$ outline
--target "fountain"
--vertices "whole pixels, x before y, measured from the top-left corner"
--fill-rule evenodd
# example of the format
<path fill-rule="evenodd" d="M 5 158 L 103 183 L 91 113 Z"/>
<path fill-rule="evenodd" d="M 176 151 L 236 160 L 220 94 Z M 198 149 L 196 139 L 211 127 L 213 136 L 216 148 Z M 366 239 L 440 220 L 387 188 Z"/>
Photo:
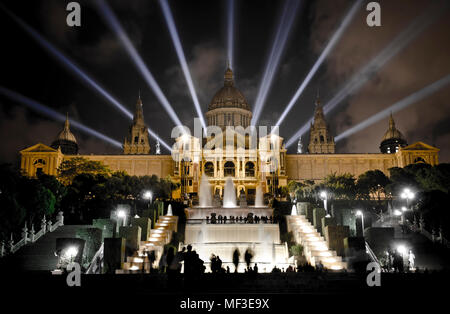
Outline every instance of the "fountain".
<path fill-rule="evenodd" d="M 264 207 L 264 202 L 262 189 L 260 185 L 258 185 L 256 189 L 255 203 L 255 207 Z"/>
<path fill-rule="evenodd" d="M 291 214 L 292 216 L 296 216 L 297 214 L 297 209 L 295 204 L 294 203 L 292 207 Z"/>
<path fill-rule="evenodd" d="M 223 205 L 224 208 L 232 208 L 237 207 L 236 194 L 233 181 L 231 177 L 227 177 L 225 186 L 224 190 Z"/>
<path fill-rule="evenodd" d="M 199 197 L 199 206 L 202 207 L 211 207 L 212 205 L 212 197 L 211 188 L 208 179 L 206 175 L 202 175 L 200 184 Z"/>
<path fill-rule="evenodd" d="M 167 216 L 173 216 L 172 207 L 170 203 L 168 206 Z"/>
<path fill-rule="evenodd" d="M 249 249 L 253 252 L 253 262 L 258 264 L 261 270 L 271 271 L 274 264 L 281 268 L 290 265 L 288 249 L 286 243 L 282 243 L 280 237 L 280 231 L 278 223 L 268 223 L 260 220 L 258 224 L 249 218 L 257 216 L 262 217 L 268 217 L 273 216 L 273 208 L 264 205 L 262 186 L 258 186 L 256 190 L 255 206 L 247 206 L 246 201 L 245 191 L 241 188 L 238 207 L 236 191 L 232 177 L 227 177 L 224 185 L 222 206 L 220 202 L 219 187 L 215 187 L 214 202 L 212 198 L 212 191 L 207 177 L 202 176 L 199 189 L 199 206 L 187 209 L 187 221 L 185 229 L 185 244 L 190 244 L 202 260 L 209 261 L 211 254 L 219 255 L 224 266 L 233 267 L 233 253 L 237 248 L 241 253 Z M 246 223 L 236 221 L 230 217 L 247 217 Z M 217 222 L 218 216 L 228 217 L 228 220 Z M 238 267 L 238 272 L 244 272 L 244 267 Z M 207 270 L 210 265 L 206 264 Z"/>

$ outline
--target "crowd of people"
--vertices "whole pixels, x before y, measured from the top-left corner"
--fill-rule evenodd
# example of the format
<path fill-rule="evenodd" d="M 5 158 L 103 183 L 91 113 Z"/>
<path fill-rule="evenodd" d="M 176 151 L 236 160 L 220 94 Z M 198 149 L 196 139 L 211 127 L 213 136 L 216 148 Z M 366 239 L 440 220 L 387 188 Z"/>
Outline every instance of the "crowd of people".
<path fill-rule="evenodd" d="M 415 269 L 415 256 L 410 249 L 407 256 L 407 268 L 405 269 L 404 257 L 399 251 L 387 250 L 385 255 L 380 261 L 383 269 L 387 272 L 403 272 L 406 270 L 411 271 Z"/>
<path fill-rule="evenodd" d="M 254 224 L 261 223 L 277 223 L 274 218 L 275 217 L 269 216 L 271 217 L 265 216 L 258 216 L 251 214 L 247 215 L 246 217 L 240 216 L 234 216 L 230 215 L 229 217 L 225 215 L 224 216 L 220 215 L 216 216 L 216 214 L 212 212 L 211 217 L 207 216 L 206 217 L 206 222 L 208 223 L 215 224 L 238 223 L 249 223 L 251 224 L 256 223 Z"/>
<path fill-rule="evenodd" d="M 186 277 L 196 278 L 195 276 L 205 273 L 206 268 L 203 261 L 190 244 L 187 247 L 183 247 L 180 251 L 176 252 L 174 247 L 169 247 L 166 253 L 162 255 L 159 264 L 159 271 L 167 273 L 170 276 L 176 274 L 180 274 L 182 269 L 182 262 L 184 262 L 184 273 Z M 324 266 L 320 263 L 314 267 L 309 264 L 294 267 L 290 265 L 285 268 L 280 268 L 275 265 L 270 272 L 273 273 L 287 273 L 320 271 L 325 271 Z M 218 255 L 212 254 L 210 258 L 210 267 L 211 273 L 220 274 L 228 274 L 232 272 L 229 266 L 224 267 L 223 262 Z M 244 269 L 244 273 L 251 274 L 255 274 L 259 273 L 259 267 L 257 263 L 254 263 L 253 267 L 251 266 L 253 256 L 253 252 L 249 249 L 247 249 L 244 254 L 244 259 L 246 266 Z M 236 274 L 240 263 L 240 251 L 236 248 L 233 253 L 232 258 L 234 266 L 234 271 Z M 147 254 L 150 262 L 155 260 L 154 251 L 149 251 Z M 263 272 L 267 271 L 264 267 Z"/>

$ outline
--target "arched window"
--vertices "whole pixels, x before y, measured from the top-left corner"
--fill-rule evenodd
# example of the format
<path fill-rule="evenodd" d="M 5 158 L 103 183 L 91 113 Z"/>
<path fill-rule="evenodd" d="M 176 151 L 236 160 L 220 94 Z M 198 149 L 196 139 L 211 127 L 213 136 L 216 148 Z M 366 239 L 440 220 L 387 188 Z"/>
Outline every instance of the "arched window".
<path fill-rule="evenodd" d="M 235 166 L 233 162 L 231 161 L 227 161 L 224 165 L 224 176 L 235 176 Z"/>
<path fill-rule="evenodd" d="M 255 167 L 253 162 L 247 162 L 245 165 L 245 176 L 248 177 L 254 177 L 255 175 Z"/>
<path fill-rule="evenodd" d="M 322 135 L 320 135 L 320 142 L 323 143 L 324 143 L 324 136 Z"/>
<path fill-rule="evenodd" d="M 414 159 L 414 163 L 426 163 L 426 161 L 421 157 L 417 157 Z"/>
<path fill-rule="evenodd" d="M 206 162 L 204 166 L 204 172 L 208 177 L 212 177 L 214 174 L 214 166 L 212 162 Z"/>
<path fill-rule="evenodd" d="M 35 165 L 39 164 L 44 165 L 47 163 L 42 159 L 39 159 L 35 160 L 33 164 Z"/>

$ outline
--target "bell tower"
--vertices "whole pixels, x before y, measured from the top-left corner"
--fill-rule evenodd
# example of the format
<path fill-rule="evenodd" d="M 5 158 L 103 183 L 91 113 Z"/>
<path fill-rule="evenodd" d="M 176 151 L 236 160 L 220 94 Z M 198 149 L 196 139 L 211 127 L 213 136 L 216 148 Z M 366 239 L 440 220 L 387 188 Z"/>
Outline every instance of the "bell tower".
<path fill-rule="evenodd" d="M 327 123 L 325 120 L 322 106 L 321 106 L 319 97 L 317 95 L 315 106 L 314 122 L 311 123 L 310 132 L 310 139 L 308 147 L 309 154 L 335 154 L 335 145 L 334 138 L 330 134 Z"/>
<path fill-rule="evenodd" d="M 125 139 L 123 147 L 123 154 L 150 154 L 150 146 L 149 141 L 148 128 L 145 126 L 143 114 L 143 105 L 141 100 L 140 94 L 136 104 L 133 122 L 129 129 L 128 135 Z"/>

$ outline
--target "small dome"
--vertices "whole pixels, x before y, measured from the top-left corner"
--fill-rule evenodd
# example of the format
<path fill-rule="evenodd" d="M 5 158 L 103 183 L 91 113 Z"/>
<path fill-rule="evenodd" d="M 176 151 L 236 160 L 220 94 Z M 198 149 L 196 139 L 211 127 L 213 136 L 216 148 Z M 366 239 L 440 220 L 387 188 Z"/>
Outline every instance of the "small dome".
<path fill-rule="evenodd" d="M 399 151 L 400 148 L 407 146 L 407 142 L 405 138 L 401 132 L 395 127 L 395 123 L 391 114 L 389 121 L 389 128 L 384 135 L 380 144 L 380 151 L 385 154 L 393 154 Z"/>
<path fill-rule="evenodd" d="M 389 128 L 384 135 L 382 139 L 382 141 L 388 140 L 391 139 L 397 139 L 405 141 L 405 138 L 403 134 L 396 128 L 395 123 L 391 114 L 389 122 Z"/>
<path fill-rule="evenodd" d="M 76 139 L 72 132 L 71 133 L 69 126 L 69 122 L 67 118 L 64 125 L 64 129 L 60 132 L 55 140 L 64 140 L 73 142 L 77 143 Z"/>
<path fill-rule="evenodd" d="M 232 70 L 228 67 L 223 78 L 225 78 L 224 85 L 214 96 L 209 106 L 208 105 L 208 110 L 211 110 L 219 108 L 241 108 L 247 110 L 251 110 L 245 98 L 241 92 L 235 87 L 234 88 L 233 74 Z"/>
<path fill-rule="evenodd" d="M 57 149 L 59 148 L 63 154 L 69 154 L 73 155 L 78 153 L 78 145 L 75 137 L 71 131 L 70 130 L 69 120 L 67 115 L 63 130 L 61 131 L 51 145 L 51 147 Z"/>

